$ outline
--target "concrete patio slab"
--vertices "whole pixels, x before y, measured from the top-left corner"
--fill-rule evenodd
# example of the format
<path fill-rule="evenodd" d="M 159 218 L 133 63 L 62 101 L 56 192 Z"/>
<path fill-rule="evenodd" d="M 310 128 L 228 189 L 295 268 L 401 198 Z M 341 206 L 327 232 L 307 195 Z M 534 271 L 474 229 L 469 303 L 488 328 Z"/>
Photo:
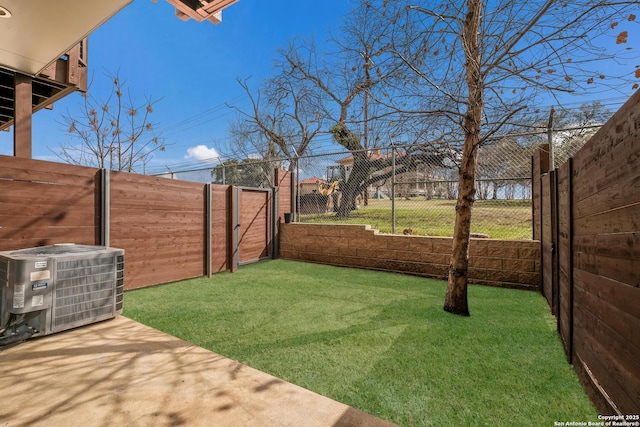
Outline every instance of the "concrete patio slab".
<path fill-rule="evenodd" d="M 121 315 L 115 319 L 36 339 L 6 348 L 0 352 L 0 389 L 3 393 L 0 408 L 0 426 L 225 426 L 350 426 L 389 427 L 393 424 L 221 356 L 126 318 Z"/>

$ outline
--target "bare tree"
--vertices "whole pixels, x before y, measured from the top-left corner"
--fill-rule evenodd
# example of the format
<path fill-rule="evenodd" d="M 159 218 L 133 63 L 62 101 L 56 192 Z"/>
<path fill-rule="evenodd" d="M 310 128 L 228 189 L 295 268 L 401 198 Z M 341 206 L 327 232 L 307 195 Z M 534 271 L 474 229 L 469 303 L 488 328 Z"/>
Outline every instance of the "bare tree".
<path fill-rule="evenodd" d="M 339 218 L 347 218 L 355 207 L 357 197 L 362 194 L 366 195 L 367 188 L 374 182 L 378 182 L 383 174 L 372 175 L 390 161 L 372 157 L 372 151 L 382 138 L 388 141 L 390 130 L 381 130 L 378 122 L 386 114 L 375 110 L 383 104 L 373 102 L 377 90 L 381 91 L 380 97 L 384 92 L 382 87 L 386 81 L 395 78 L 395 69 L 385 63 L 390 57 L 382 55 L 385 48 L 382 35 L 393 25 L 389 22 L 375 19 L 375 11 L 367 8 L 357 8 L 350 13 L 340 37 L 331 41 L 336 50 L 319 55 L 314 44 L 292 43 L 282 54 L 283 60 L 289 67 L 288 75 L 291 80 L 304 81 L 313 85 L 323 100 L 324 107 L 322 111 L 331 126 L 329 131 L 336 143 L 350 151 L 354 160 L 349 175 L 340 186 L 342 200 L 336 214 Z M 403 160 L 408 163 L 412 160 L 410 156 L 405 156 Z"/>
<path fill-rule="evenodd" d="M 289 159 L 289 169 L 294 170 L 298 158 L 305 154 L 313 140 L 323 129 L 325 115 L 321 113 L 322 104 L 315 91 L 311 90 L 306 82 L 290 79 L 282 72 L 265 82 L 255 95 L 250 90 L 247 79 L 238 81 L 251 103 L 251 109 L 246 111 L 235 106 L 229 106 L 238 112 L 238 118 L 232 125 L 232 134 L 235 140 L 234 149 L 240 150 L 245 157 L 257 154 L 266 160 Z"/>
<path fill-rule="evenodd" d="M 380 19 L 394 21 L 394 31 L 389 32 L 389 51 L 406 67 L 407 73 L 399 82 L 397 96 L 387 102 L 398 112 L 416 117 L 439 116 L 439 127 L 429 131 L 435 136 L 450 135 L 453 141 L 461 141 L 455 228 L 444 309 L 451 313 L 468 316 L 467 288 L 468 260 L 473 202 L 476 196 L 475 179 L 479 147 L 495 135 L 510 129 L 516 122 L 516 118 L 533 111 L 532 106 L 543 96 L 556 97 L 557 102 L 562 95 L 595 88 L 597 82 L 613 87 L 624 81 L 632 88 L 630 80 L 634 70 L 624 70 L 622 77 L 600 70 L 602 63 L 615 61 L 636 53 L 624 49 L 614 53 L 606 49 L 602 41 L 611 33 L 621 47 L 626 43 L 628 31 L 617 28 L 620 23 L 634 23 L 639 4 L 632 1 L 598 1 L 582 0 L 571 2 L 552 0 L 529 1 L 501 0 L 490 2 L 479 0 L 454 1 L 386 0 L 364 0 L 361 7 L 378 10 Z"/>
<path fill-rule="evenodd" d="M 158 150 L 165 151 L 165 145 L 155 131 L 155 125 L 149 120 L 156 102 L 148 98 L 143 102 L 134 101 L 129 91 L 125 88 L 125 84 L 117 74 L 106 74 L 112 83 L 111 90 L 105 97 L 94 96 L 92 89 L 83 95 L 83 102 L 79 114 L 73 115 L 69 112 L 62 116 L 62 123 L 66 126 L 68 133 L 80 144 L 63 144 L 58 149 L 57 156 L 68 163 L 131 172 L 136 171 L 140 166 L 144 168 L 154 152 Z"/>
<path fill-rule="evenodd" d="M 555 159 L 554 162 L 556 167 L 566 162 L 568 158 L 573 156 L 597 131 L 599 127 L 605 123 L 613 113 L 599 101 L 594 101 L 590 103 L 584 103 L 578 109 L 564 108 L 556 108 L 553 117 L 552 138 L 553 150 Z M 532 144 L 538 145 L 549 142 L 547 135 L 538 134 L 529 138 Z M 540 117 L 538 129 L 541 129 L 549 125 Z"/>

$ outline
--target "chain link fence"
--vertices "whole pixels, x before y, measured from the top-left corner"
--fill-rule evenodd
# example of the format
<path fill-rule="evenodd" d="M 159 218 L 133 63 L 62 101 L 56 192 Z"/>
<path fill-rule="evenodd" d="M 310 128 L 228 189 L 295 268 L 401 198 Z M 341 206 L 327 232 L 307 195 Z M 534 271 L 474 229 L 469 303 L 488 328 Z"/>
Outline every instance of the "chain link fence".
<path fill-rule="evenodd" d="M 297 222 L 319 222 L 368 224 L 384 233 L 438 236 L 453 236 L 458 180 L 457 154 L 453 153 L 448 155 L 436 154 L 397 147 L 370 150 L 360 153 L 337 153 L 298 159 Z M 529 239 L 532 235 L 530 154 L 523 150 L 518 153 L 509 153 L 510 159 L 505 158 L 506 152 L 489 153 L 487 149 L 481 149 L 480 159 L 500 157 L 500 161 L 486 163 L 478 161 L 476 186 L 477 190 L 473 216 L 472 231 L 479 237 L 510 239 Z M 490 150 L 506 151 L 507 147 L 498 150 L 497 145 Z"/>
<path fill-rule="evenodd" d="M 294 193 L 296 198 L 294 220 L 307 223 L 335 223 L 368 224 L 384 233 L 436 236 L 453 236 L 458 180 L 459 152 L 453 149 L 409 146 L 393 146 L 353 152 L 345 151 L 288 159 L 227 161 L 214 166 L 177 172 L 166 172 L 163 176 L 177 179 L 258 188 L 269 188 L 273 186 L 273 172 L 275 168 L 287 169 L 295 173 L 297 184 Z M 534 149 L 547 141 L 548 135 L 541 133 L 529 136 L 526 144 L 514 137 L 496 139 L 480 147 L 476 172 L 476 199 L 473 207 L 472 232 L 475 236 L 502 239 L 532 239 L 532 217 L 531 160 Z M 556 166 L 575 154 L 589 138 L 569 138 L 558 130 L 554 136 Z"/>
<path fill-rule="evenodd" d="M 224 185 L 231 185 L 243 187 L 258 188 L 270 188 L 274 186 L 274 169 L 288 169 L 290 162 L 286 161 L 276 160 L 268 161 L 251 159 L 240 162 L 231 161 L 212 166 L 176 171 L 168 171 L 164 173 L 154 175 L 172 179 L 176 179 L 204 183 L 210 183 Z"/>

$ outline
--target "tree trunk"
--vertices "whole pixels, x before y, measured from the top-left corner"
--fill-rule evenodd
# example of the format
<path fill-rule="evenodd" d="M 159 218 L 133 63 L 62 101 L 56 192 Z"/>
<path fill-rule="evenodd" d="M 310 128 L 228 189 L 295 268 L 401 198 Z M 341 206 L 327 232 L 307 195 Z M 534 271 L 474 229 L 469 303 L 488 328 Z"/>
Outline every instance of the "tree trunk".
<path fill-rule="evenodd" d="M 483 78 L 480 67 L 481 58 L 478 40 L 478 33 L 482 10 L 482 0 L 467 0 L 468 13 L 465 20 L 462 37 L 462 44 L 464 48 L 467 87 L 469 91 L 467 109 L 464 121 L 464 144 L 459 174 L 458 193 L 452 252 L 449 268 L 448 283 L 444 307 L 444 311 L 463 316 L 469 316 L 467 294 L 469 249 L 471 229 L 471 218 L 472 208 L 475 196 L 475 173 L 483 110 Z"/>
<path fill-rule="evenodd" d="M 366 152 L 362 151 L 352 152 L 353 160 L 353 166 L 347 182 L 341 185 L 342 198 L 336 216 L 338 218 L 349 218 L 352 210 L 356 209 L 356 199 L 360 194 L 362 189 L 362 185 L 365 181 L 368 175 L 369 167 L 369 160 Z"/>
<path fill-rule="evenodd" d="M 368 174 L 369 166 L 369 160 L 366 152 L 362 148 L 359 141 L 359 137 L 344 125 L 342 118 L 331 130 L 333 136 L 336 141 L 351 152 L 353 157 L 353 164 L 351 172 L 346 182 L 340 184 L 340 188 L 342 195 L 341 201 L 336 214 L 336 218 L 349 218 L 351 211 L 355 209 L 356 203 L 356 199 L 361 190 L 361 185 L 365 180 Z M 346 110 L 343 109 L 342 115 L 346 117 Z"/>

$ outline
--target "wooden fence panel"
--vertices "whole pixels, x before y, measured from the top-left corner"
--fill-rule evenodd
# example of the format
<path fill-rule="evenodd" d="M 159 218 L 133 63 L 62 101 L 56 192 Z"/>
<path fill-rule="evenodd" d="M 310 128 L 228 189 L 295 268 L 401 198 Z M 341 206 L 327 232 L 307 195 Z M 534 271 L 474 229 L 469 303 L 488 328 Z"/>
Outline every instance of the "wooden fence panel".
<path fill-rule="evenodd" d="M 532 210 L 533 232 L 533 240 L 541 240 L 541 222 L 542 218 L 541 205 L 541 176 L 549 171 L 549 148 L 548 144 L 543 144 L 535 152 L 532 158 Z"/>
<path fill-rule="evenodd" d="M 620 412 L 624 414 L 638 413 L 640 402 L 640 363 L 637 356 L 640 351 L 637 345 L 640 340 L 640 322 L 637 316 L 640 311 L 640 300 L 637 289 L 607 278 L 577 269 L 574 274 L 575 311 L 574 352 L 574 364 L 584 383 L 591 386 L 591 395 L 603 390 L 607 393 L 595 399 L 600 413 L 611 413 Z"/>
<path fill-rule="evenodd" d="M 0 250 L 12 250 L 60 243 L 97 244 L 99 239 L 100 203 L 98 169 L 81 167 L 22 158 L 0 156 L 0 233 Z"/>
<path fill-rule="evenodd" d="M 616 412 L 635 414 L 640 412 L 640 342 L 640 179 L 640 92 L 637 92 L 598 132 L 575 156 L 573 162 L 573 243 L 574 319 L 574 357 L 578 361 L 575 365 L 584 383 L 588 385 L 597 402 L 601 412 Z"/>
<path fill-rule="evenodd" d="M 540 198 L 536 198 L 534 185 L 534 215 L 540 213 L 543 278 L 543 293 L 554 308 L 553 246 L 548 241 L 557 242 L 558 329 L 569 358 L 598 410 L 601 414 L 640 414 L 640 325 L 640 143 L 640 91 L 638 91 L 591 139 L 569 162 L 557 170 L 555 207 L 553 203 L 553 173 L 534 177 L 534 183 L 540 179 Z M 547 149 L 543 147 L 533 161 L 534 174 L 544 174 L 542 156 Z M 554 240 L 553 230 L 558 230 Z"/>
<path fill-rule="evenodd" d="M 277 218 L 277 222 L 284 221 L 284 213 L 292 213 L 293 201 L 292 197 L 293 179 L 293 174 L 289 172 L 281 170 L 276 170 L 276 184 L 278 188 Z"/>
<path fill-rule="evenodd" d="M 205 188 L 203 184 L 111 171 L 111 246 L 125 249 L 126 259 L 125 289 L 129 289 L 206 275 L 206 218 L 204 214 L 206 206 Z"/>
<path fill-rule="evenodd" d="M 555 314 L 554 286 L 553 279 L 554 264 L 553 261 L 554 252 L 553 229 L 554 223 L 552 220 L 553 216 L 552 195 L 554 188 L 551 174 L 547 174 L 541 177 L 541 239 L 542 261 L 542 292 L 553 312 Z"/>
<path fill-rule="evenodd" d="M 573 286 L 572 273 L 573 269 L 572 230 L 571 213 L 572 215 L 571 169 L 572 161 L 570 160 L 557 170 L 557 183 L 558 237 L 557 247 L 558 253 L 558 330 L 569 362 L 572 362 L 573 316 Z"/>
<path fill-rule="evenodd" d="M 232 186 L 212 185 L 212 237 L 212 272 L 214 273 L 229 270 L 231 262 L 230 260 L 231 254 L 231 194 Z"/>
<path fill-rule="evenodd" d="M 110 246 L 122 248 L 126 250 L 125 287 L 129 289 L 205 275 L 210 265 L 212 273 L 235 269 L 233 242 L 235 218 L 232 214 L 237 205 L 231 186 L 210 185 L 118 172 L 107 173 L 102 183 L 102 171 L 98 169 L 0 155 L 0 250 L 11 250 L 60 243 L 99 245 L 107 241 Z M 246 195 L 242 214 L 245 225 L 243 247 L 243 261 L 251 261 L 271 255 L 272 232 L 271 191 L 245 189 Z M 279 197 L 291 198 L 291 174 L 279 170 L 276 175 L 280 186 Z M 109 200 L 101 200 L 103 191 L 108 189 Z M 280 209 L 287 210 L 287 203 L 283 202 Z M 211 247 L 211 260 L 206 259 Z M 211 236 L 207 236 L 210 221 Z M 207 212 L 209 200 L 211 209 Z M 102 218 L 103 207 L 106 215 Z"/>
<path fill-rule="evenodd" d="M 239 249 L 239 262 L 243 263 L 255 261 L 262 258 L 270 256 L 271 233 L 270 230 L 270 219 L 271 193 L 267 191 L 246 189 L 244 187 L 240 192 L 239 202 L 240 212 L 240 216 L 239 239 L 238 243 Z"/>
<path fill-rule="evenodd" d="M 534 196 L 534 214 L 540 212 L 543 277 L 543 292 L 553 309 L 556 305 L 554 299 L 554 279 L 558 285 L 558 329 L 569 358 L 600 413 L 636 414 L 640 411 L 640 326 L 640 201 L 640 92 L 637 92 L 592 138 L 568 163 L 557 170 L 556 217 L 553 208 L 554 188 L 552 174 L 540 177 L 540 197 Z M 553 249 L 557 249 L 558 278 L 554 278 Z M 543 168 L 535 166 L 542 163 L 538 157 L 533 159 L 534 173 L 544 174 Z M 556 247 L 548 243 L 555 237 Z"/>

